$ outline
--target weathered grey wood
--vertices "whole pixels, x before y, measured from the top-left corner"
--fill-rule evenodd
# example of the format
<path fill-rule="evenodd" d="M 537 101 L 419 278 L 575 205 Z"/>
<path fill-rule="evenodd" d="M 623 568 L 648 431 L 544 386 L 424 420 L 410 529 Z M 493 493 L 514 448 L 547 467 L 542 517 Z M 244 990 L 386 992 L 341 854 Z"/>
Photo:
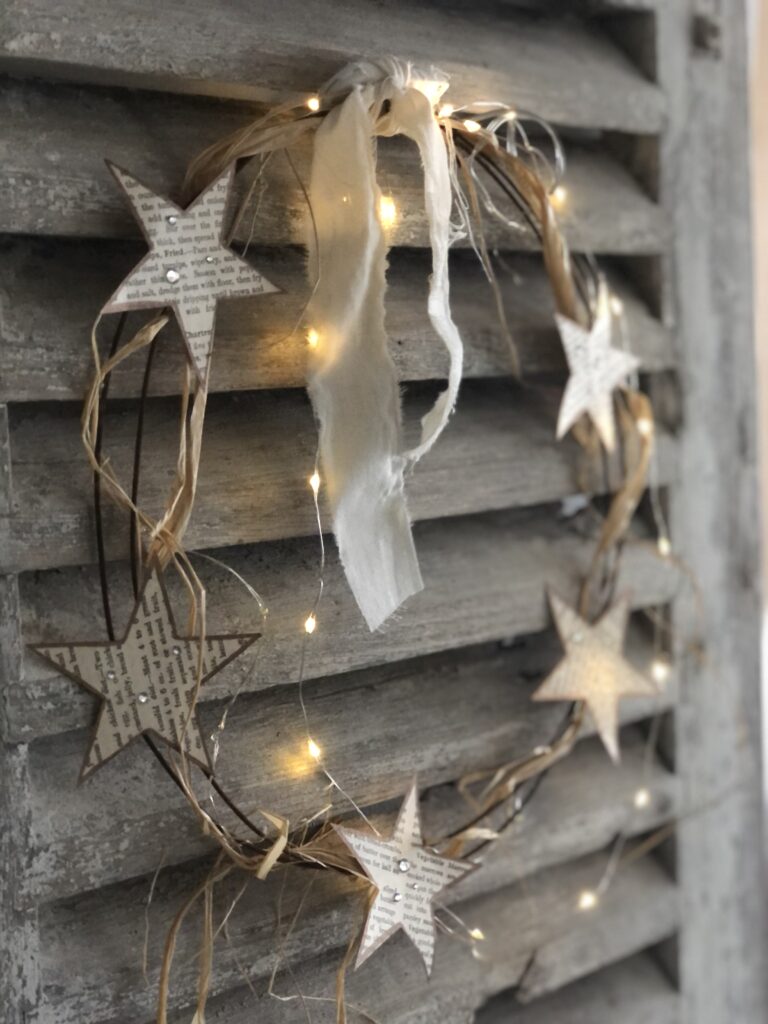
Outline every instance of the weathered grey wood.
<path fill-rule="evenodd" d="M 494 997 L 475 1014 L 476 1005 L 483 1002 L 482 988 L 473 983 L 461 988 L 465 973 L 459 970 L 455 981 L 444 988 L 448 973 L 447 963 L 439 980 L 443 985 L 425 983 L 415 970 L 409 970 L 407 948 L 392 956 L 370 961 L 364 972 L 350 975 L 347 982 L 348 1006 L 366 1007 L 378 1020 L 386 1020 L 388 1024 L 430 1024 L 437 1019 L 444 1024 L 511 1024 L 637 1024 L 680 1024 L 680 998 L 647 953 L 639 954 L 569 985 L 560 993 L 523 1006 L 509 992 Z M 295 996 L 297 988 L 326 1002 L 308 1001 L 313 1024 L 335 1024 L 335 1009 L 329 981 L 333 976 L 338 957 L 328 956 L 301 966 L 291 977 L 279 977 L 276 993 L 295 997 L 289 1002 L 279 1002 L 257 989 L 255 993 L 244 987 L 210 1001 L 205 1018 L 213 1024 L 251 1024 L 256 1013 L 260 1024 L 295 1024 L 300 1004 Z M 188 1024 L 189 1011 L 172 1015 L 173 1024 Z M 454 953 L 459 968 L 464 966 L 458 962 L 461 949 Z"/>
<path fill-rule="evenodd" d="M 521 1006 L 512 993 L 505 993 L 491 1000 L 476 1016 L 477 1024 L 581 1024 L 651 1024 L 678 1024 L 682 1020 L 680 997 L 649 954 L 642 954 L 600 971 L 528 1006 Z"/>
<path fill-rule="evenodd" d="M 428 987 L 407 943 L 397 940 L 350 981 L 350 997 L 390 1024 L 467 1024 L 488 996 L 523 983 L 523 993 L 537 995 L 673 934 L 682 918 L 682 1001 L 640 960 L 557 996 L 509 1011 L 510 1021 L 715 1024 L 764 1022 L 765 901 L 760 870 L 757 729 L 757 628 L 752 371 L 749 349 L 744 163 L 732 155 L 743 151 L 740 5 L 723 4 L 725 59 L 688 55 L 691 14 L 712 11 L 708 0 L 660 5 L 660 65 L 672 112 L 662 151 L 663 214 L 605 152 L 575 157 L 569 210 L 585 227 L 569 229 L 573 244 L 654 256 L 675 236 L 676 282 L 651 259 L 631 268 L 654 308 L 659 277 L 667 296 L 678 290 L 684 399 L 682 487 L 672 482 L 673 535 L 704 593 L 704 626 L 690 618 L 694 603 L 686 587 L 675 613 L 680 653 L 697 630 L 707 638 L 707 661 L 689 667 L 671 760 L 684 778 L 680 868 L 683 909 L 659 863 L 634 863 L 595 914 L 570 916 L 578 889 L 599 879 L 603 859 L 560 867 L 496 894 L 499 885 L 599 846 L 621 820 L 640 749 L 630 740 L 623 769 L 615 775 L 591 740 L 546 781 L 510 839 L 474 878 L 468 921 L 496 934 L 490 958 L 478 963 L 462 945 L 442 942 L 438 973 Z M 310 711 L 332 766 L 365 804 L 394 797 L 413 768 L 437 784 L 522 744 L 558 709 L 524 705 L 549 645 L 549 634 L 512 651 L 447 653 L 441 668 L 429 653 L 541 630 L 548 622 L 541 588 L 550 580 L 571 596 L 591 548 L 575 524 L 555 524 L 548 506 L 526 515 L 491 515 L 421 524 L 416 531 L 430 589 L 381 635 L 367 636 L 358 621 L 334 559 L 309 656 L 309 679 L 355 668 L 355 675 L 309 683 Z M 549 18 L 541 21 L 453 4 L 350 5 L 318 24 L 294 3 L 234 12 L 195 0 L 176 47 L 169 35 L 181 23 L 172 9 L 77 0 L 64 21 L 48 0 L 10 0 L 6 68 L 231 96 L 312 88 L 320 72 L 380 25 L 379 39 L 409 38 L 409 55 L 439 52 L 446 25 L 466 25 L 444 51 L 473 92 L 516 87 L 514 99 L 566 123 L 646 132 L 662 126 L 662 95 L 615 47 L 633 51 L 634 20 L 612 19 L 610 44 L 597 23 Z M 195 859 L 205 851 L 170 789 L 137 747 L 114 773 L 71 795 L 65 773 L 75 771 L 94 701 L 20 651 L 22 631 L 13 619 L 13 672 L 3 672 L 3 735 L 23 743 L 0 757 L 1 777 L 15 780 L 15 797 L 0 800 L 15 829 L 0 840 L 0 860 L 16 862 L 0 901 L 3 986 L 11 985 L 13 1024 L 141 1024 L 153 1011 L 139 971 L 147 877 L 45 907 L 38 937 L 34 904 L 153 870 L 169 836 Z M 190 153 L 250 113 L 234 104 L 25 83 L 5 85 L 7 142 L 0 194 L 0 230 L 57 238 L 46 258 L 42 238 L 6 240 L 19 271 L 0 270 L 1 397 L 12 401 L 78 398 L 87 372 L 87 326 L 118 272 L 140 252 L 128 217 L 99 163 L 106 149 L 160 187 L 176 188 Z M 270 794 L 294 815 L 317 805 L 316 779 L 307 776 L 288 789 L 290 770 L 275 755 L 300 743 L 295 682 L 302 622 L 314 598 L 317 547 L 308 540 L 222 554 L 267 595 L 274 615 L 254 668 L 235 666 L 206 697 L 201 713 L 210 728 L 226 695 L 245 680 L 222 754 L 222 771 L 245 801 L 263 805 Z M 11 413 L 10 460 L 0 461 L 0 494 L 17 519 L 16 557 L 85 559 L 84 484 L 52 462 L 75 449 L 57 429 L 73 411 L 34 408 Z M 218 390 L 295 386 L 303 383 L 303 341 L 281 339 L 299 303 L 300 258 L 259 250 L 253 256 L 287 291 L 274 299 L 230 305 L 222 318 L 214 363 Z M 272 947 L 275 880 L 252 889 L 238 910 L 208 1019 L 213 1024 L 302 1020 L 300 1005 L 263 998 Z M 95 572 L 70 568 L 21 576 L 23 640 L 94 635 L 102 629 Z M 323 879 L 287 952 L 308 991 L 331 993 L 334 969 L 351 932 L 347 888 Z M 397 251 L 393 258 L 392 335 L 402 380 L 440 377 L 445 366 L 423 322 L 415 269 L 423 280 L 423 254 Z M 442 463 L 426 464 L 412 500 L 419 516 L 471 511 L 469 492 L 484 475 L 459 414 Z M 560 373 L 559 351 L 533 257 L 513 259 L 523 283 L 507 291 L 527 370 Z M 529 417 L 514 428 L 521 445 L 495 469 L 490 503 L 550 500 L 545 489 L 570 462 L 550 462 Z M 467 321 L 470 374 L 501 375 L 505 356 L 486 293 L 473 292 L 476 276 L 462 267 L 454 276 L 457 307 Z M 246 492 L 214 501 L 214 476 L 201 490 L 199 544 L 279 536 L 279 523 L 252 504 L 257 535 L 244 530 Z M 207 455 L 211 468 L 235 437 L 236 414 L 274 442 L 257 410 L 298 401 L 295 396 L 245 397 L 237 414 L 213 403 Z M 678 591 L 678 578 L 649 551 L 630 547 L 625 575 L 637 606 L 668 600 Z M 397 242 L 423 245 L 413 153 L 392 153 L 386 175 L 404 214 Z M 276 166 L 276 184 L 256 236 L 266 245 L 297 240 L 300 209 L 284 171 Z M 200 564 L 211 585 L 211 628 L 253 627 L 257 616 L 232 579 Z M 165 928 L 198 867 L 163 875 L 153 910 L 152 966 Z M 671 347 L 656 321 L 635 319 L 631 293 L 622 292 L 647 369 L 669 369 Z M 311 529 L 303 470 L 280 515 L 287 533 Z M 657 799 L 649 825 L 676 811 L 677 784 L 654 762 L 651 784 Z M 197 921 L 180 947 L 177 1004 L 192 998 Z M 49 489 L 37 508 L 37 555 L 19 550 L 34 529 L 21 511 L 47 464 Z M 426 801 L 429 826 L 456 811 L 449 786 L 438 786 Z M 479 431 L 493 419 L 485 385 L 462 408 Z M 129 593 L 124 567 L 114 565 L 117 620 L 124 623 Z M 171 357 L 156 376 L 158 392 L 172 393 L 178 364 Z M 254 968 L 259 1001 L 246 990 L 235 956 Z M 312 455 L 311 431 L 297 419 L 295 450 Z M 51 524 L 63 511 L 76 525 L 62 543 Z M 420 512 L 418 486 L 428 486 L 441 508 Z M 114 393 L 135 394 L 137 377 L 124 376 Z M 341 736 L 338 727 L 348 711 L 356 729 Z M 256 440 L 247 466 L 265 465 Z M 292 223 L 279 224 L 277 208 L 286 201 Z M 146 480 L 148 496 L 161 494 L 159 477 Z M 672 326 L 674 305 L 665 300 L 661 315 Z M 23 877 L 17 868 L 28 851 L 35 856 Z M 312 1020 L 324 1021 L 323 1006 L 311 1004 Z"/>
<path fill-rule="evenodd" d="M 384 669 L 371 669 L 305 686 L 310 732 L 324 750 L 329 769 L 359 806 L 368 806 L 399 796 L 417 772 L 422 786 L 437 785 L 520 756 L 556 735 L 565 706 L 530 704 L 532 689 L 562 655 L 557 643 L 549 633 L 509 651 L 436 658 Z M 81 730 L 33 747 L 30 765 L 31 795 L 37 811 L 30 846 L 24 902 L 59 897 L 152 871 L 164 856 L 166 865 L 185 860 L 211 849 L 179 795 L 141 742 L 122 754 L 120 764 L 98 773 L 85 786 L 74 788 L 90 738 Z M 346 798 L 327 792 L 327 779 L 315 767 L 306 750 L 306 733 L 295 689 L 287 687 L 241 698 L 229 714 L 217 766 L 228 792 L 250 810 L 278 808 L 295 824 L 331 800 L 339 813 L 349 810 Z M 602 845 L 624 823 L 630 795 L 642 780 L 642 743 L 630 733 L 624 744 L 624 765 L 616 772 L 599 744 L 573 758 L 561 781 L 547 787 L 508 844 L 518 870 L 538 870 L 547 849 L 563 859 Z M 653 807 L 633 820 L 637 828 L 670 816 L 673 799 L 673 781 L 652 764 L 647 783 L 656 796 Z M 455 828 L 468 812 L 462 801 L 434 799 L 426 819 L 428 831 L 436 834 Z M 624 702 L 625 721 L 670 708 L 675 690 L 672 682 L 657 699 Z M 635 632 L 627 650 L 640 671 L 647 671 L 652 652 L 644 638 Z M 201 711 L 204 735 L 213 736 L 223 709 L 220 703 Z M 528 822 L 552 829 L 546 841 L 528 834 Z M 493 883 L 493 868 L 484 868 L 483 885 Z M 572 805 L 578 816 L 570 828 L 567 810 Z M 229 825 L 231 818 L 222 804 L 218 811 Z M 600 782 L 580 781 L 579 770 Z M 133 842 L 124 844 L 125 828 L 130 828 Z M 199 792 L 207 793 L 206 783 L 199 777 Z"/>
<path fill-rule="evenodd" d="M 104 301 L 145 250 L 140 243 L 5 237 L 0 250 L 0 399 L 10 402 L 82 398 L 92 373 L 90 329 Z M 294 250 L 251 249 L 254 262 L 284 293 L 220 304 L 210 386 L 211 392 L 304 386 L 307 347 L 300 317 L 309 292 L 302 254 Z M 387 316 L 392 352 L 401 380 L 437 379 L 447 376 L 447 359 L 429 325 L 426 313 L 426 282 L 430 269 L 428 254 L 394 249 L 390 256 Z M 564 361 L 554 322 L 551 292 L 539 255 L 508 254 L 497 268 L 509 322 L 526 376 L 564 370 Z M 452 256 L 451 305 L 465 345 L 464 378 L 509 376 L 510 367 L 509 345 L 500 328 L 489 286 L 474 255 L 456 252 Z M 669 369 L 674 363 L 673 339 L 622 275 L 608 267 L 611 285 L 623 302 L 630 344 L 646 371 Z M 177 332 L 170 327 L 154 358 L 151 394 L 177 394 L 183 369 L 183 349 Z M 115 398 L 140 394 L 143 372 L 143 359 L 128 360 L 111 378 L 110 392 Z"/>
<path fill-rule="evenodd" d="M 38 1005 L 40 998 L 39 950 L 36 906 L 25 905 L 21 896 L 28 868 L 27 854 L 31 844 L 32 813 L 29 799 L 28 760 L 29 747 L 25 744 L 11 746 L 0 742 L 0 908 L 0 989 L 5 1007 L 4 1013 L 8 1024 L 26 1024 L 29 1015 Z M 4 718 L 5 700 L 11 681 L 19 678 L 21 662 L 20 623 L 17 581 L 15 576 L 0 575 L 0 721 Z"/>
<path fill-rule="evenodd" d="M 451 99 L 458 103 L 484 96 L 505 101 L 559 123 L 645 132 L 657 131 L 663 120 L 664 98 L 596 28 L 565 20 L 535 20 L 511 11 L 477 12 L 451 5 L 437 12 L 433 5 L 402 0 L 385 5 L 347 0 L 284 0 L 280 4 L 256 3 L 241 9 L 222 2 L 195 1 L 180 18 L 175 8 L 121 0 L 105 8 L 95 0 L 81 0 L 68 6 L 66 19 L 45 0 L 32 3 L 8 0 L 0 30 L 0 65 L 8 70 L 173 90 L 274 100 L 313 93 L 348 60 L 384 52 L 397 54 L 427 66 L 438 65 L 452 76 Z M 509 60 L 509 39 L 515 40 L 516 60 Z"/>
<path fill-rule="evenodd" d="M 416 524 L 416 540 L 427 588 L 410 602 L 405 613 L 375 633 L 368 632 L 351 597 L 334 554 L 330 554 L 317 630 L 307 646 L 306 678 L 311 678 L 472 644 L 540 631 L 549 621 L 544 588 L 549 585 L 571 598 L 590 557 L 590 546 L 572 523 L 557 522 L 552 508 L 522 513 L 506 513 Z M 314 600 L 317 583 L 317 543 L 296 539 L 288 544 L 273 543 L 226 550 L 219 556 L 267 596 L 270 608 L 267 633 L 252 649 L 216 675 L 201 693 L 201 700 L 221 699 L 241 687 L 246 692 L 297 681 L 304 622 Z M 22 575 L 21 581 L 24 639 L 28 643 L 97 638 L 103 634 L 100 588 L 95 567 Z M 9 689 L 7 709 L 9 735 L 18 740 L 84 726 L 91 720 L 92 700 L 54 672 L 34 653 L 28 651 L 20 684 Z M 635 607 L 665 603 L 681 585 L 680 572 L 657 556 L 651 544 L 628 544 L 618 586 L 629 589 Z M 208 587 L 208 632 L 258 627 L 260 621 L 252 598 L 225 571 L 198 561 L 199 570 Z M 113 613 L 117 628 L 128 619 L 132 595 L 124 565 L 109 571 L 114 588 Z M 175 577 L 168 584 L 177 609 L 185 608 Z"/>
<path fill-rule="evenodd" d="M 690 661 L 676 719 L 675 761 L 679 765 L 688 807 L 717 802 L 713 813 L 690 816 L 680 826 L 679 863 L 684 909 L 680 960 L 685 1024 L 716 1024 L 732 1018 L 755 1024 L 768 1018 L 766 909 L 760 757 L 760 577 L 754 356 L 751 312 L 750 227 L 748 161 L 733 155 L 748 153 L 744 4 L 730 1 L 717 6 L 695 0 L 659 10 L 661 76 L 672 106 L 662 151 L 662 199 L 673 226 L 673 284 L 683 365 L 683 475 L 671 498 L 673 529 L 682 553 L 696 574 L 703 598 L 703 622 L 696 621 L 689 602 L 679 601 L 674 614 L 681 642 L 697 627 L 706 641 L 705 659 Z M 714 17 L 722 32 L 722 56 L 691 48 L 691 21 L 696 14 Z"/>
<path fill-rule="evenodd" d="M 0 116 L 7 127 L 0 144 L 3 171 L 0 177 L 0 231 L 14 233 L 139 238 L 139 229 L 104 162 L 105 156 L 130 170 L 156 190 L 176 195 L 188 160 L 210 142 L 253 119 L 254 111 L 214 101 L 8 81 L 0 84 Z M 618 253 L 658 252 L 666 238 L 666 226 L 659 209 L 624 168 L 597 148 L 570 146 L 567 185 L 570 195 L 561 218 L 565 232 L 573 248 Z M 392 245 L 424 246 L 428 244 L 418 157 L 413 146 L 400 140 L 383 140 L 379 150 L 382 179 L 398 204 L 399 218 L 391 233 Z M 306 200 L 287 161 L 278 157 L 268 164 L 263 179 L 267 186 L 254 225 L 254 239 L 265 246 L 304 243 L 306 232 Z M 513 221 L 518 217 L 521 229 L 512 231 L 491 220 L 487 233 L 489 243 L 510 249 L 538 249 L 537 241 L 518 214 L 510 210 Z M 299 172 L 306 181 L 311 140 L 307 138 L 292 151 Z M 251 217 L 245 216 L 242 225 L 243 237 L 250 237 Z"/>
<path fill-rule="evenodd" d="M 519 981 L 534 950 L 541 956 L 565 936 L 572 937 L 567 952 L 572 960 L 558 964 L 557 981 L 579 977 L 582 967 L 575 946 L 591 949 L 602 966 L 670 936 L 677 926 L 678 912 L 675 887 L 664 871 L 647 857 L 627 866 L 599 907 L 589 915 L 579 912 L 575 903 L 582 888 L 595 885 L 606 865 L 605 855 L 592 855 L 496 892 L 457 904 L 456 909 L 471 927 L 480 927 L 486 935 L 482 960 L 473 959 L 466 945 L 440 940 L 432 982 L 443 1000 L 457 991 L 472 998 L 472 1007 Z M 153 1006 L 153 986 L 145 988 L 135 951 L 143 942 L 146 883 L 126 885 L 46 908 L 41 914 L 41 929 L 48 955 L 46 1005 L 40 1024 L 66 1024 L 149 1019 Z M 243 983 L 242 963 L 262 990 L 274 960 L 275 928 L 271 905 L 281 884 L 280 872 L 263 884 L 250 884 L 228 922 L 229 941 L 219 947 L 212 994 Z M 363 884 L 321 874 L 316 881 L 285 950 L 287 964 L 297 963 L 309 948 L 317 954 L 346 946 L 363 906 Z M 164 921 L 193 881 L 189 873 L 179 871 L 158 880 L 152 907 L 149 945 L 150 979 L 154 982 Z M 382 955 L 392 968 L 402 957 L 411 957 L 411 966 L 401 973 L 401 986 L 380 993 L 398 1005 L 412 1004 L 414 993 L 407 991 L 410 978 L 418 978 L 423 993 L 424 973 L 401 934 Z M 190 993 L 194 990 L 199 929 L 193 928 L 182 935 L 177 948 L 176 992 Z M 284 920 L 289 921 L 304 887 L 288 885 L 283 900 Z M 241 883 L 237 878 L 221 887 L 219 906 L 226 907 Z M 87 955 L 88 973 L 75 969 Z"/>
<path fill-rule="evenodd" d="M 442 438 L 409 479 L 407 489 L 411 514 L 418 520 L 553 502 L 586 488 L 601 493 L 617 485 L 622 473 L 619 453 L 608 464 L 588 462 L 574 441 L 557 442 L 554 429 L 559 389 L 542 396 L 504 383 L 464 385 L 456 413 Z M 198 493 L 185 544 L 191 550 L 317 534 L 316 514 L 308 480 L 313 471 L 317 446 L 317 428 L 308 399 L 301 391 L 243 394 L 234 401 L 212 402 L 208 410 Z M 13 513 L 0 521 L 0 562 L 15 571 L 96 561 L 91 474 L 82 448 L 79 407 L 56 408 L 35 406 L 16 410 L 13 428 Z M 140 503 L 150 514 L 159 516 L 167 501 L 176 454 L 179 417 L 177 401 L 160 401 L 150 404 L 145 421 Z M 136 427 L 135 410 L 106 417 L 103 453 L 126 486 L 130 487 Z M 128 550 L 125 514 L 111 507 L 105 515 L 107 557 L 125 557 Z M 416 439 L 420 422 L 432 400 L 432 394 L 416 394 L 405 406 L 406 433 Z M 659 480 L 666 484 L 675 477 L 675 452 L 670 437 L 660 435 Z M 321 507 L 326 530 L 331 526 L 322 488 Z"/>

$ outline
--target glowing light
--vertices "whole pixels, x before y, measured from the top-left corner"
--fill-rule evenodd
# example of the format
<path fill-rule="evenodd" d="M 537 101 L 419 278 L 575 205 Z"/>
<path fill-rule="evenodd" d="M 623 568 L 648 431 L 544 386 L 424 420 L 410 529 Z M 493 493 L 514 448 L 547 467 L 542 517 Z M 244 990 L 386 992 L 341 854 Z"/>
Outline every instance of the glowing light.
<path fill-rule="evenodd" d="M 463 125 L 466 131 L 473 134 L 481 131 L 482 127 L 480 123 L 475 120 L 471 119 L 466 119 L 463 121 Z"/>
<path fill-rule="evenodd" d="M 671 543 L 669 538 L 663 535 L 658 538 L 657 544 L 657 548 L 660 555 L 665 558 L 671 554 Z"/>
<path fill-rule="evenodd" d="M 306 335 L 307 342 L 310 348 L 317 348 L 320 338 L 318 331 L 314 328 L 308 328 Z"/>
<path fill-rule="evenodd" d="M 623 315 L 624 307 L 623 301 L 617 295 L 613 295 L 610 300 L 610 307 L 613 314 L 617 316 Z"/>
<path fill-rule="evenodd" d="M 379 220 L 384 229 L 390 228 L 395 224 L 397 217 L 397 209 L 394 200 L 389 196 L 381 196 L 379 202 Z"/>
<path fill-rule="evenodd" d="M 430 102 L 433 107 L 436 106 L 446 89 L 446 83 L 441 81 L 426 79 L 413 80 L 413 87 L 422 93 Z"/>
<path fill-rule="evenodd" d="M 645 809 L 651 804 L 651 793 L 647 788 L 643 787 L 637 790 L 634 795 L 634 806 L 638 809 Z"/>
<path fill-rule="evenodd" d="M 513 121 L 517 119 L 517 113 L 515 110 L 511 109 L 507 111 L 505 116 L 505 120 L 509 122 Z"/>
<path fill-rule="evenodd" d="M 656 683 L 661 684 L 666 683 L 670 674 L 670 664 L 665 658 L 657 658 L 652 662 L 651 669 L 651 673 L 652 677 Z"/>
<path fill-rule="evenodd" d="M 476 941 L 482 941 L 486 938 L 483 932 L 479 927 L 473 927 L 469 933 L 471 938 Z"/>
<path fill-rule="evenodd" d="M 440 108 L 437 115 L 441 118 L 450 118 L 453 114 L 455 109 L 453 105 L 449 103 L 444 103 Z"/>
<path fill-rule="evenodd" d="M 316 761 L 319 761 L 322 755 L 322 751 L 319 745 L 310 737 L 307 742 L 307 747 L 309 755 Z"/>
<path fill-rule="evenodd" d="M 598 903 L 598 895 L 592 890 L 583 890 L 580 894 L 578 900 L 578 908 L 582 911 L 588 911 L 594 909 Z"/>
<path fill-rule="evenodd" d="M 650 437 L 653 432 L 653 421 L 647 417 L 640 417 L 636 422 L 636 426 L 639 434 L 644 437 Z"/>
<path fill-rule="evenodd" d="M 315 631 L 317 624 L 316 616 L 312 612 L 305 621 L 304 626 L 305 632 L 310 635 Z"/>
<path fill-rule="evenodd" d="M 317 112 L 320 108 L 320 101 L 319 97 L 315 96 L 311 96 L 306 100 L 306 105 L 311 112 Z"/>
<path fill-rule="evenodd" d="M 309 484 L 314 494 L 317 495 L 321 483 L 319 474 L 316 469 L 309 479 Z"/>
<path fill-rule="evenodd" d="M 562 208 L 566 203 L 568 196 L 568 190 L 562 185 L 557 185 L 550 195 L 550 203 L 556 208 Z"/>

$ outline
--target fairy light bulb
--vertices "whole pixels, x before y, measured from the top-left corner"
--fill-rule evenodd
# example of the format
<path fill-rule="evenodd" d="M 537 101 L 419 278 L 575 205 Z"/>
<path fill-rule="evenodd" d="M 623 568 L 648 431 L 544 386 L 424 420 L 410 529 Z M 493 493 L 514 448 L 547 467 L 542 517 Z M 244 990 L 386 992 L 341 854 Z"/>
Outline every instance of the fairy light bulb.
<path fill-rule="evenodd" d="M 314 633 L 316 629 L 317 624 L 317 620 L 315 615 L 312 612 L 305 621 L 304 625 L 304 629 L 306 634 L 310 635 Z"/>
<path fill-rule="evenodd" d="M 663 684 L 667 682 L 670 674 L 670 663 L 664 658 L 659 657 L 654 659 L 651 665 L 651 674 L 654 681 L 659 684 Z"/>
<path fill-rule="evenodd" d="M 307 741 L 307 747 L 309 755 L 316 761 L 319 761 L 322 755 L 322 750 L 315 740 L 310 737 Z"/>
<path fill-rule="evenodd" d="M 315 328 L 311 327 L 306 331 L 306 338 L 308 346 L 313 349 L 317 348 L 320 340 L 319 332 Z"/>
<path fill-rule="evenodd" d="M 582 911 L 589 911 L 595 908 L 598 903 L 598 898 L 597 894 L 594 890 L 586 889 L 580 893 L 578 900 L 578 909 Z"/>
<path fill-rule="evenodd" d="M 672 549 L 670 539 L 664 535 L 660 535 L 657 541 L 657 547 L 660 557 L 666 558 L 670 556 Z"/>
<path fill-rule="evenodd" d="M 395 224 L 397 217 L 397 210 L 396 205 L 392 197 L 383 195 L 379 199 L 379 219 L 382 227 L 386 229 L 390 228 Z"/>
<path fill-rule="evenodd" d="M 641 810 L 649 807 L 651 800 L 651 793 L 647 788 L 641 787 L 635 792 L 633 801 L 636 809 Z"/>
<path fill-rule="evenodd" d="M 463 122 L 463 126 L 467 132 L 474 134 L 481 131 L 482 127 L 480 123 L 473 119 L 465 119 Z"/>
<path fill-rule="evenodd" d="M 319 474 L 317 470 L 315 470 L 309 479 L 309 485 L 315 495 L 317 495 L 320 487 L 320 483 L 321 483 Z"/>
<path fill-rule="evenodd" d="M 452 103 L 445 103 L 439 108 L 438 115 L 441 118 L 450 118 L 453 114 L 455 109 Z"/>
<path fill-rule="evenodd" d="M 318 96 L 314 95 L 307 99 L 306 104 L 307 108 L 312 112 L 317 112 L 320 108 L 320 100 Z"/>
<path fill-rule="evenodd" d="M 476 941 L 483 941 L 485 938 L 484 932 L 479 927 L 475 927 L 470 930 L 469 934 L 472 939 Z"/>
<path fill-rule="evenodd" d="M 564 185 L 557 185 L 550 194 L 550 203 L 556 208 L 562 208 L 566 203 L 568 196 L 568 192 Z"/>

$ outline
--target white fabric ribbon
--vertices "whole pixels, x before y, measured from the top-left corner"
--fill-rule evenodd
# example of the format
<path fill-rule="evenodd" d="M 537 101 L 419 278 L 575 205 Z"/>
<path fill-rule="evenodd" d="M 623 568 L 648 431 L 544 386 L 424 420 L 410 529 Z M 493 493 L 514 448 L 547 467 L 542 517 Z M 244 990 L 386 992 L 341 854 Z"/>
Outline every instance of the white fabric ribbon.
<path fill-rule="evenodd" d="M 319 337 L 310 361 L 309 391 L 320 426 L 320 450 L 335 535 L 348 581 L 370 630 L 376 629 L 410 596 L 423 588 L 404 492 L 404 472 L 431 448 L 453 411 L 461 378 L 463 344 L 450 314 L 448 252 L 452 237 L 451 215 L 452 199 L 448 153 L 432 107 L 446 86 L 444 78 L 419 77 L 407 66 L 393 60 L 350 65 L 323 90 L 324 97 L 347 96 L 330 111 L 317 131 L 309 190 L 312 212 L 309 230 L 310 270 L 315 287 L 308 309 L 308 321 Z M 376 179 L 374 136 L 404 134 L 417 144 L 424 169 L 425 204 L 433 256 L 427 314 L 450 354 L 449 384 L 423 419 L 419 445 L 402 452 L 400 394 L 394 365 L 388 351 L 384 320 L 384 302 L 387 246 L 378 215 L 380 193 Z"/>

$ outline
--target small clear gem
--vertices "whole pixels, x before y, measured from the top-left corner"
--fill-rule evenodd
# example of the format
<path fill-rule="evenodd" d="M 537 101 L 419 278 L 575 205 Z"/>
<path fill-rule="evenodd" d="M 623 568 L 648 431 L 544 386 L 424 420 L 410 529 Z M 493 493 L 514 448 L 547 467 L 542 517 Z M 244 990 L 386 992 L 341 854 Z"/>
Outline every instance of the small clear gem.
<path fill-rule="evenodd" d="M 393 902 L 398 903 L 402 901 L 403 897 L 401 891 L 394 891 L 392 898 Z"/>
<path fill-rule="evenodd" d="M 410 870 L 410 863 L 407 859 L 403 858 L 398 861 L 398 870 L 404 873 Z"/>
<path fill-rule="evenodd" d="M 209 255 L 205 257 L 205 262 L 211 265 L 214 261 L 214 257 L 211 255 Z"/>
<path fill-rule="evenodd" d="M 167 270 L 165 275 L 166 279 L 169 283 L 173 284 L 177 283 L 180 279 L 180 274 L 173 267 Z"/>
<path fill-rule="evenodd" d="M 137 699 L 140 704 L 145 704 L 148 702 L 149 698 L 147 694 L 142 692 L 138 694 Z"/>
<path fill-rule="evenodd" d="M 107 677 L 109 680 L 113 680 L 116 678 L 116 674 L 113 670 L 109 670 L 108 672 L 107 670 Z"/>
<path fill-rule="evenodd" d="M 172 649 L 172 653 L 176 656 L 180 655 L 181 651 L 180 647 L 176 645 Z"/>
<path fill-rule="evenodd" d="M 176 215 L 170 215 L 166 217 L 167 224 L 172 225 L 172 226 L 177 224 L 178 219 Z"/>
<path fill-rule="evenodd" d="M 420 888 L 419 883 L 415 882 L 412 883 L 411 884 L 411 888 L 414 890 L 420 890 L 418 889 Z"/>

